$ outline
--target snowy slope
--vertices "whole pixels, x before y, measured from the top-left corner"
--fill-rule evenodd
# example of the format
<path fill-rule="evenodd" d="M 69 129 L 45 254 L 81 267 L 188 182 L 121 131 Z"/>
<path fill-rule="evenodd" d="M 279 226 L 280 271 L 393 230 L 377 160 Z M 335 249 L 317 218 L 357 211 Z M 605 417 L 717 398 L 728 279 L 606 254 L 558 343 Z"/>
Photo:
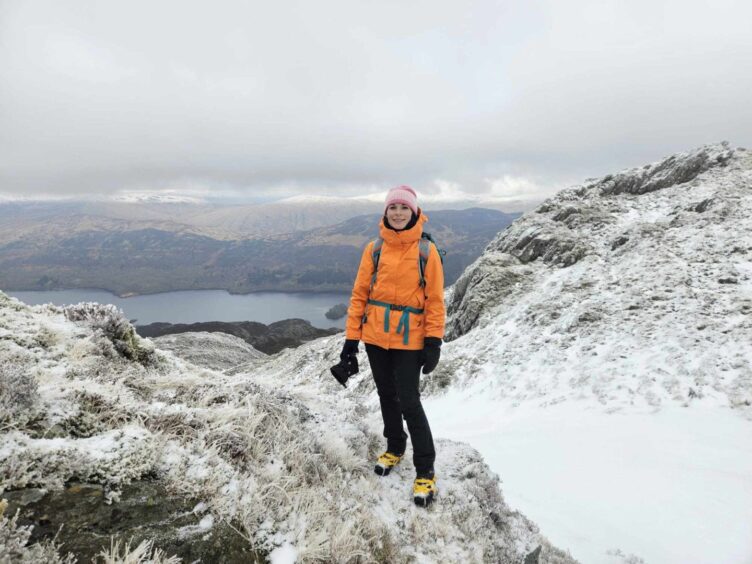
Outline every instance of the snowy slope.
<path fill-rule="evenodd" d="M 448 359 L 440 376 L 462 386 L 482 379 L 496 397 L 515 403 L 531 400 L 541 405 L 588 398 L 612 410 L 632 406 L 688 405 L 698 401 L 747 410 L 752 404 L 752 347 L 743 345 L 752 342 L 752 153 L 719 145 L 672 157 L 654 165 L 601 179 L 564 191 L 502 232 L 456 284 L 450 307 Z"/>
<path fill-rule="evenodd" d="M 519 562 L 541 545 L 541 562 L 574 562 L 549 545 L 532 522 L 506 506 L 497 480 L 476 451 L 464 444 L 443 440 L 438 443 L 443 455 L 440 466 L 442 502 L 425 511 L 413 505 L 410 493 L 413 474 L 410 462 L 386 480 L 374 475 L 371 466 L 381 448 L 378 430 L 359 394 L 342 389 L 326 371 L 340 346 L 337 338 L 321 339 L 294 352 L 254 360 L 253 374 L 243 370 L 218 371 L 186 362 L 136 336 L 131 325 L 111 306 L 29 307 L 0 293 L 0 492 L 31 487 L 58 489 L 69 479 L 104 484 L 116 504 L 121 486 L 144 476 L 159 476 L 170 491 L 201 499 L 208 512 L 194 532 L 205 536 L 216 523 L 230 522 L 257 546 L 279 560 L 351 562 Z M 238 344 L 209 335 L 194 334 L 194 363 L 215 366 L 221 347 L 236 355 Z M 11 525 L 0 513 L 0 542 Z"/>
<path fill-rule="evenodd" d="M 540 523 L 553 542 L 584 562 L 639 561 L 676 564 L 715 562 L 746 564 L 752 562 L 752 227 L 752 152 L 715 144 L 564 190 L 500 234 L 453 287 L 450 297 L 449 343 L 445 343 L 442 362 L 425 386 L 434 396 L 425 406 L 436 435 L 466 441 L 475 446 L 503 480 L 508 502 Z"/>

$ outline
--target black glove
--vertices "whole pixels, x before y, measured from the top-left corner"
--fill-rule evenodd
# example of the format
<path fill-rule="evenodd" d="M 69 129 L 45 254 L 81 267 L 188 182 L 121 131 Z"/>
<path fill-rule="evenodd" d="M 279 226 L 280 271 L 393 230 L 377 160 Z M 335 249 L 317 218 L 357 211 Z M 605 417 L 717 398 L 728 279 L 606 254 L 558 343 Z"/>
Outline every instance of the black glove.
<path fill-rule="evenodd" d="M 436 368 L 440 358 L 440 352 L 442 340 L 436 337 L 426 337 L 424 340 L 424 347 L 422 351 L 421 363 L 423 366 L 422 374 L 428 374 Z"/>
<path fill-rule="evenodd" d="M 343 347 L 343 348 L 339 358 L 343 360 L 350 356 L 358 355 L 358 348 L 359 340 L 353 339 L 347 339 Z"/>

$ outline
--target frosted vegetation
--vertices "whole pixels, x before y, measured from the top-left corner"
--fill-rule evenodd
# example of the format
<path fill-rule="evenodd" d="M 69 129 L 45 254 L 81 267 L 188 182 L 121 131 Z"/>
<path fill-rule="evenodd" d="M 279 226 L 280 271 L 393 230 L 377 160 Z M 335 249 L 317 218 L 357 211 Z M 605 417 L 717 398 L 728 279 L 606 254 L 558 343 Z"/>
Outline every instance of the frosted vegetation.
<path fill-rule="evenodd" d="M 27 306 L 0 293 L 0 426 L 0 491 L 30 487 L 59 488 L 73 480 L 103 484 L 114 503 L 123 484 L 155 475 L 173 492 L 203 501 L 214 524 L 229 523 L 253 545 L 270 554 L 294 553 L 301 562 L 521 562 L 541 545 L 540 562 L 572 562 L 570 557 L 550 545 L 530 520 L 506 506 L 495 476 L 474 449 L 463 443 L 437 440 L 440 501 L 426 512 L 409 502 L 413 469 L 408 459 L 394 475 L 382 480 L 372 473 L 372 462 L 383 448 L 377 400 L 363 351 L 359 360 L 362 370 L 343 390 L 327 371 L 338 359 L 342 336 L 328 337 L 267 357 L 241 350 L 231 338 L 178 334 L 161 343 L 139 339 L 116 309 L 85 304 L 67 308 Z M 739 345 L 752 340 L 752 153 L 715 144 L 565 190 L 502 232 L 447 293 L 450 315 L 441 364 L 423 383 L 425 395 L 474 388 L 503 408 L 525 403 L 541 407 L 572 401 L 607 411 L 654 411 L 669 405 L 729 409 L 749 418 L 752 401 L 752 348 Z M 1 534 L 23 540 L 23 534 L 5 517 Z"/>
<path fill-rule="evenodd" d="M 356 387 L 344 391 L 325 370 L 338 356 L 341 338 L 325 338 L 268 359 L 256 358 L 252 374 L 241 367 L 220 372 L 199 364 L 215 365 L 220 340 L 206 334 L 206 356 L 191 352 L 195 365 L 138 337 L 122 314 L 112 307 L 87 304 L 63 308 L 51 306 L 30 307 L 0 293 L 0 401 L 3 405 L 0 441 L 0 492 L 29 488 L 59 489 L 71 481 L 103 484 L 110 502 L 117 503 L 120 488 L 131 481 L 159 477 L 173 493 L 202 500 L 208 515 L 194 534 L 203 534 L 216 523 L 229 523 L 254 546 L 268 553 L 291 546 L 300 561 L 379 562 L 428 561 L 519 561 L 542 545 L 542 562 L 571 562 L 569 558 L 549 545 L 532 522 L 505 506 L 497 479 L 474 450 L 463 444 L 440 440 L 442 501 L 428 511 L 412 506 L 410 489 L 414 472 L 409 462 L 390 480 L 381 480 L 372 473 L 372 462 L 383 447 L 380 431 L 361 395 L 370 390 L 362 376 Z M 2 535 L 27 562 L 56 562 L 59 557 L 51 544 L 23 546 L 27 531 L 17 526 L 12 517 L 2 520 Z M 111 546 L 109 562 L 159 560 L 150 546 Z"/>

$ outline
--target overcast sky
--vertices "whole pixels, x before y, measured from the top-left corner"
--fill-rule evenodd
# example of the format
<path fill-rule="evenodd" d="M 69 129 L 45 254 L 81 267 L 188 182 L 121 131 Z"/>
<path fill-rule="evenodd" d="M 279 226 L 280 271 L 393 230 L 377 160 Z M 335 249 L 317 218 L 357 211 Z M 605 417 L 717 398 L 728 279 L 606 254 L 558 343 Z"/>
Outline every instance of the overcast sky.
<path fill-rule="evenodd" d="M 752 145 L 752 2 L 723 0 L 463 1 L 358 0 L 282 1 L 22 1 L 0 0 L 0 193 L 22 195 L 102 195 L 151 190 L 255 198 L 301 194 L 356 195 L 407 182 L 422 192 L 488 193 L 500 197 L 534 197 L 596 175 L 656 160 L 667 154 L 722 140 L 741 146 Z"/>

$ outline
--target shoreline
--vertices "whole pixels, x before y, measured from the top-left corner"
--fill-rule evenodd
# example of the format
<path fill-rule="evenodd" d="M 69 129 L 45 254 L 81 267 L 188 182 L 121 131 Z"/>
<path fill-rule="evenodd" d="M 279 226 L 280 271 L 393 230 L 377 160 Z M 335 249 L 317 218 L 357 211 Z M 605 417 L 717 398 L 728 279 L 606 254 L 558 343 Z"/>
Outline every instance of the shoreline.
<path fill-rule="evenodd" d="M 134 297 L 140 297 L 182 292 L 207 292 L 222 291 L 232 296 L 242 296 L 256 294 L 315 294 L 319 295 L 328 294 L 339 295 L 350 294 L 352 288 L 345 290 L 301 290 L 269 289 L 245 291 L 241 292 L 237 291 L 232 291 L 225 288 L 178 289 L 139 293 L 140 292 L 126 292 L 122 294 L 106 288 L 86 287 L 68 287 L 64 288 L 44 289 L 32 289 L 0 288 L 1 291 L 7 294 L 24 292 L 25 293 L 33 292 L 40 293 L 44 292 L 89 291 L 105 292 L 122 299 L 128 299 Z"/>

